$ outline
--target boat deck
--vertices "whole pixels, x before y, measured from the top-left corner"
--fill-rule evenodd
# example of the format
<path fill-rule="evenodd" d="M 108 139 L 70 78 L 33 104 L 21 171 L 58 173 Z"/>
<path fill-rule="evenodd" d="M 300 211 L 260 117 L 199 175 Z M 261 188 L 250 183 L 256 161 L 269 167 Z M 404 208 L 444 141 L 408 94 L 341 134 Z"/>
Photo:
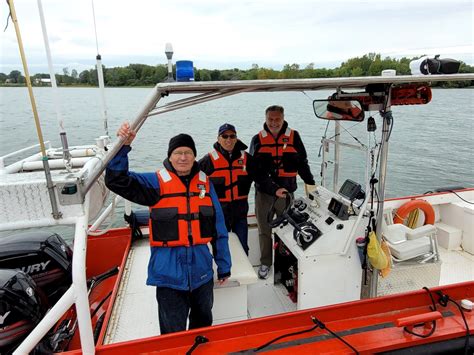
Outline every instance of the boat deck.
<path fill-rule="evenodd" d="M 105 339 L 106 344 L 159 335 L 158 313 L 157 304 L 155 298 L 155 288 L 146 286 L 147 266 L 149 255 L 148 241 L 144 239 L 135 243 L 130 252 L 114 310 Z M 274 285 L 272 275 L 266 280 L 257 279 L 255 283 L 247 285 L 247 318 L 250 319 L 283 313 L 296 310 L 296 304 L 291 301 L 285 288 L 280 284 Z M 440 246 L 441 269 L 440 285 L 469 281 L 474 279 L 474 256 L 464 251 L 448 251 Z M 226 323 L 226 320 L 218 320 L 214 324 Z"/>

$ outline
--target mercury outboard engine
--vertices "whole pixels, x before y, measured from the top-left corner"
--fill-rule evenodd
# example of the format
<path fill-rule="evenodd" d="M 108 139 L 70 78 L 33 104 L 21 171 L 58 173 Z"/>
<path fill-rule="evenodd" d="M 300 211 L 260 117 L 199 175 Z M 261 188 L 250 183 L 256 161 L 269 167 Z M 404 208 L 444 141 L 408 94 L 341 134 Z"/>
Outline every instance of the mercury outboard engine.
<path fill-rule="evenodd" d="M 39 290 L 31 277 L 22 271 L 9 269 L 0 269 L 0 354 L 8 354 L 13 351 L 30 332 L 42 318 L 47 311 L 45 295 Z"/>
<path fill-rule="evenodd" d="M 71 275 L 72 251 L 63 239 L 58 235 L 54 233 L 42 231 L 26 232 L 5 237 L 0 238 L 0 269 L 15 269 L 23 271 L 31 277 L 46 296 L 51 307 L 64 293 L 71 286 Z"/>

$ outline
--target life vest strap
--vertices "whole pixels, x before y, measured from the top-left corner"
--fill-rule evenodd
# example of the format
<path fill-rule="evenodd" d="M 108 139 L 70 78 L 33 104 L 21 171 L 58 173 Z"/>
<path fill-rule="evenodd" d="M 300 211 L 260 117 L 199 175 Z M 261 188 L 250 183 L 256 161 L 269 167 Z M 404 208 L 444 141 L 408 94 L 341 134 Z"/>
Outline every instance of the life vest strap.
<path fill-rule="evenodd" d="M 186 192 L 182 192 L 180 193 L 172 193 L 160 195 L 160 200 L 164 198 L 183 197 L 187 197 L 188 195 Z M 190 197 L 197 196 L 201 196 L 201 193 L 194 192 L 190 192 L 189 194 Z M 210 196 L 210 193 L 205 193 L 205 196 Z"/>
<path fill-rule="evenodd" d="M 191 213 L 189 214 L 178 214 L 178 219 L 187 221 L 198 220 L 199 220 L 199 213 Z"/>
<path fill-rule="evenodd" d="M 224 167 L 220 168 L 216 168 L 215 167 L 214 172 L 218 171 L 221 171 L 230 170 L 229 167 Z M 232 166 L 232 170 L 243 170 L 243 166 Z"/>

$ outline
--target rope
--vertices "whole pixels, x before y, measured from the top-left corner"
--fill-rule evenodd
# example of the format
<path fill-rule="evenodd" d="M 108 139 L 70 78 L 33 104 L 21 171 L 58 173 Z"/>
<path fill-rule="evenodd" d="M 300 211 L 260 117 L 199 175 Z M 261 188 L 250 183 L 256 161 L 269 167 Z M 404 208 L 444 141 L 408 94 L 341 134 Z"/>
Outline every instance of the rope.
<path fill-rule="evenodd" d="M 408 219 L 407 226 L 412 229 L 416 228 L 418 222 L 420 211 L 419 213 L 419 209 L 415 209 L 409 213 Z"/>

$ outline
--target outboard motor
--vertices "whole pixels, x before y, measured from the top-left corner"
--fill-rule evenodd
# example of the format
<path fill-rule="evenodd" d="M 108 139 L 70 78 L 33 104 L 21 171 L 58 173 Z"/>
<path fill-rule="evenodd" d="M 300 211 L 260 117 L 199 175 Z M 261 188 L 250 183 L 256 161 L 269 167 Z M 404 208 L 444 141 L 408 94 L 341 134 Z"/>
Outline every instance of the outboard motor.
<path fill-rule="evenodd" d="M 64 293 L 71 286 L 71 276 L 72 250 L 60 236 L 54 233 L 42 231 L 26 232 L 5 237 L 0 238 L 0 269 L 15 269 L 20 270 L 29 275 L 48 298 L 49 306 L 52 306 Z"/>
<path fill-rule="evenodd" d="M 9 269 L 0 269 L 0 354 L 8 354 L 14 350 L 36 325 L 45 314 L 47 309 L 45 296 L 35 283 L 30 276 L 22 271 Z"/>

